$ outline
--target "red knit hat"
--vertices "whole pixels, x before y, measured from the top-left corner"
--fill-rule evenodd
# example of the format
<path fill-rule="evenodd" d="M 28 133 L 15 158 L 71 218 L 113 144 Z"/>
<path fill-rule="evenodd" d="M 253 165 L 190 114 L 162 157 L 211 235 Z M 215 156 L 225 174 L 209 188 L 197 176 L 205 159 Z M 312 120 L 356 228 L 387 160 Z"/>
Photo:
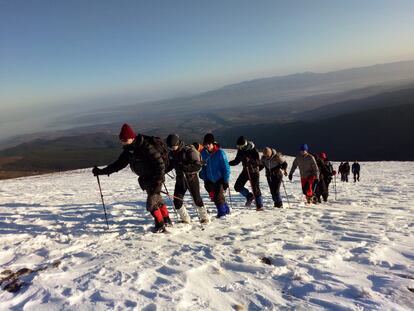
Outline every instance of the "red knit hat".
<path fill-rule="evenodd" d="M 122 127 L 119 135 L 119 139 L 125 141 L 132 138 L 133 140 L 136 136 L 136 135 L 132 128 L 127 124 L 125 122 Z"/>

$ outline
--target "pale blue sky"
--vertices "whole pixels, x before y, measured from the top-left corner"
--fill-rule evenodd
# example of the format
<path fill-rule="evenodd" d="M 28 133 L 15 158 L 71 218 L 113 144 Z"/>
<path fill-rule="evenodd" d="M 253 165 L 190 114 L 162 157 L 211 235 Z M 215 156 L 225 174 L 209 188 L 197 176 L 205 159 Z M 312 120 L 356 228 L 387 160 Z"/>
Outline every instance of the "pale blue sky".
<path fill-rule="evenodd" d="M 414 0 L 311 0 L 293 1 L 200 0 L 176 1 L 70 0 L 66 1 L 20 0 L 0 1 L 0 105 L 4 115 L 21 107 L 36 107 L 42 104 L 59 105 L 83 104 L 92 100 L 120 104 L 197 92 L 253 78 L 307 71 L 322 72 L 345 68 L 403 60 L 414 59 Z"/>

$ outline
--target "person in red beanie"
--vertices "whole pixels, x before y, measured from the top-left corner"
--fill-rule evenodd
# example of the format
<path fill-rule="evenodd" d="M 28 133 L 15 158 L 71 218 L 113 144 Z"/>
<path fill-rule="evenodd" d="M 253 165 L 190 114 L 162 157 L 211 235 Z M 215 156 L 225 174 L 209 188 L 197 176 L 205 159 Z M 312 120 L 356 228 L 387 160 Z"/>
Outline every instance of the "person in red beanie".
<path fill-rule="evenodd" d="M 333 169 L 333 167 L 331 163 L 328 159 L 326 152 L 321 152 L 317 155 L 314 155 L 316 161 L 318 166 L 319 172 L 319 181 L 316 187 L 315 194 L 319 203 L 321 203 L 321 196 L 326 203 L 329 195 L 329 185 L 333 177 L 337 173 Z"/>
<path fill-rule="evenodd" d="M 146 208 L 154 218 L 155 222 L 154 232 L 166 232 L 165 225 L 172 225 L 167 207 L 161 195 L 161 187 L 165 179 L 165 170 L 168 165 L 168 159 L 167 148 L 161 139 L 157 137 L 143 135 L 141 134 L 136 135 L 132 128 L 127 124 L 123 124 L 119 136 L 120 141 L 123 146 L 123 151 L 117 160 L 102 169 L 94 167 L 92 172 L 95 176 L 100 175 L 108 175 L 117 172 L 130 165 L 131 170 L 139 176 L 138 181 L 141 188 L 147 192 L 147 197 Z"/>

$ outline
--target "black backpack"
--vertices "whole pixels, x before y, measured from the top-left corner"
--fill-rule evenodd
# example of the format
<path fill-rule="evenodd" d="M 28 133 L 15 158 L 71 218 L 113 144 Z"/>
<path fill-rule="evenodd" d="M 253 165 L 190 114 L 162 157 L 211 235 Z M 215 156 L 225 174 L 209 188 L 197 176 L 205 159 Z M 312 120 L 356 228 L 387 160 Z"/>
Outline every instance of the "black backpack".
<path fill-rule="evenodd" d="M 145 141 L 154 147 L 160 154 L 166 167 L 170 166 L 169 165 L 169 154 L 168 149 L 166 144 L 161 138 L 156 136 L 152 136 L 142 135 Z"/>

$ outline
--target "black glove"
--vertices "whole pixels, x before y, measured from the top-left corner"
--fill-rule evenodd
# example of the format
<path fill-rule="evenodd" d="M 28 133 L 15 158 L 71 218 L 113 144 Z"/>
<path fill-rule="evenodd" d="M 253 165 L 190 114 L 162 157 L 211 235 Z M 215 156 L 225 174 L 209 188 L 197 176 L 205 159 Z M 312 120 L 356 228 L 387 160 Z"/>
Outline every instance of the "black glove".
<path fill-rule="evenodd" d="M 92 172 L 94 176 L 97 176 L 102 174 L 102 170 L 95 166 L 94 168 L 93 166 Z"/>
<path fill-rule="evenodd" d="M 223 182 L 223 190 L 225 191 L 229 188 L 229 184 L 227 182 Z"/>
<path fill-rule="evenodd" d="M 293 177 L 294 176 L 290 173 L 288 177 L 289 181 L 292 181 Z"/>

